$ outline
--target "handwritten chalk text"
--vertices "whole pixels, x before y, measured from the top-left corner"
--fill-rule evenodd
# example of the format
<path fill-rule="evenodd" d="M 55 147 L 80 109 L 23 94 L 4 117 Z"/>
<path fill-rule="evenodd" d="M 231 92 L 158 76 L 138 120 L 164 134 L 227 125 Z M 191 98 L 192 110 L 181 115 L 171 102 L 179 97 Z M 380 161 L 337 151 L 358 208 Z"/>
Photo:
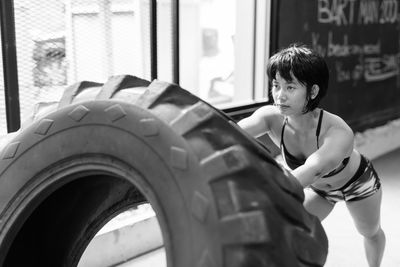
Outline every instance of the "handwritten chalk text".
<path fill-rule="evenodd" d="M 337 26 L 343 26 L 352 25 L 356 23 L 364 25 L 373 24 L 395 23 L 399 21 L 399 5 L 397 0 L 322 0 L 318 0 L 317 11 L 317 18 L 319 23 L 328 24 L 333 24 Z"/>

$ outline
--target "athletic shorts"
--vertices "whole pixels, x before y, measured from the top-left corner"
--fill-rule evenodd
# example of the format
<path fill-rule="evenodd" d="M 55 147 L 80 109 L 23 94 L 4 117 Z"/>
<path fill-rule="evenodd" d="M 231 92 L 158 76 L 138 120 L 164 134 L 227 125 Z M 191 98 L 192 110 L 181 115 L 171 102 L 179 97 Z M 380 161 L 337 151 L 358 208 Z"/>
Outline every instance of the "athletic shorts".
<path fill-rule="evenodd" d="M 340 188 L 329 191 L 320 190 L 312 186 L 309 187 L 323 198 L 327 199 L 330 203 L 334 204 L 339 201 L 354 201 L 361 200 L 368 197 L 372 195 L 380 189 L 381 185 L 380 180 L 372 164 L 368 159 L 361 155 L 361 161 L 358 169 L 355 174 L 345 185 Z"/>

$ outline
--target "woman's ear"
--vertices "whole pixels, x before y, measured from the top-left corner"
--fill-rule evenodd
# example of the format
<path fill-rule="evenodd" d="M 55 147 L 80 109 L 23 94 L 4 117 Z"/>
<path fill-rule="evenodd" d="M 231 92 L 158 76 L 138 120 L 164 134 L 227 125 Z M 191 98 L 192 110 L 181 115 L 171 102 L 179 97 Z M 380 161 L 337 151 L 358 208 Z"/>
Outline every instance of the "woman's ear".
<path fill-rule="evenodd" d="M 315 99 L 319 92 L 319 86 L 315 84 L 314 84 L 311 89 L 311 96 L 310 94 L 311 99 Z"/>

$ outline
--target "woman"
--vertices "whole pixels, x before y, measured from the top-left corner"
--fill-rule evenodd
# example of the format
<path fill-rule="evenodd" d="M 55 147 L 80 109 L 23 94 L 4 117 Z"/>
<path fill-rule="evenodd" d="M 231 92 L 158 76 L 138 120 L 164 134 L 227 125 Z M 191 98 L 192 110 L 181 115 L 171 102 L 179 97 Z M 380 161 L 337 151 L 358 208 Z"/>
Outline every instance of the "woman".
<path fill-rule="evenodd" d="M 354 136 L 352 130 L 341 118 L 318 107 L 320 100 L 325 96 L 328 87 L 329 73 L 328 68 L 324 59 L 306 46 L 298 45 L 292 45 L 272 56 L 267 66 L 267 72 L 274 104 L 262 107 L 255 111 L 251 116 L 240 121 L 239 125 L 253 136 L 258 136 L 267 132 L 274 143 L 280 147 L 283 159 L 293 175 L 306 190 L 304 205 L 309 212 L 315 215 L 322 221 L 332 210 L 337 201 L 345 201 L 357 229 L 364 239 L 364 246 L 369 266 L 380 266 L 385 246 L 385 236 L 380 224 L 380 211 L 382 192 L 380 181 L 370 161 L 354 149 Z"/>

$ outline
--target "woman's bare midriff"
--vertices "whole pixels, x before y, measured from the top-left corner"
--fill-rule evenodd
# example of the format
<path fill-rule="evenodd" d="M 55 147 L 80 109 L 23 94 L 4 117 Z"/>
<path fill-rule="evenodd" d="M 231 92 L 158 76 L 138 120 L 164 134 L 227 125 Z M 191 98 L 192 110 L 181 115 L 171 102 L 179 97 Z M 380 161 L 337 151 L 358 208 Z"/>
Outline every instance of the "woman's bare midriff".
<path fill-rule="evenodd" d="M 349 162 L 345 168 L 337 174 L 336 175 L 324 178 L 320 178 L 312 184 L 312 186 L 318 189 L 325 191 L 329 191 L 341 188 L 342 187 L 354 176 L 358 169 L 360 163 L 361 157 L 359 153 L 355 150 L 353 150 L 351 155 L 350 158 Z"/>

